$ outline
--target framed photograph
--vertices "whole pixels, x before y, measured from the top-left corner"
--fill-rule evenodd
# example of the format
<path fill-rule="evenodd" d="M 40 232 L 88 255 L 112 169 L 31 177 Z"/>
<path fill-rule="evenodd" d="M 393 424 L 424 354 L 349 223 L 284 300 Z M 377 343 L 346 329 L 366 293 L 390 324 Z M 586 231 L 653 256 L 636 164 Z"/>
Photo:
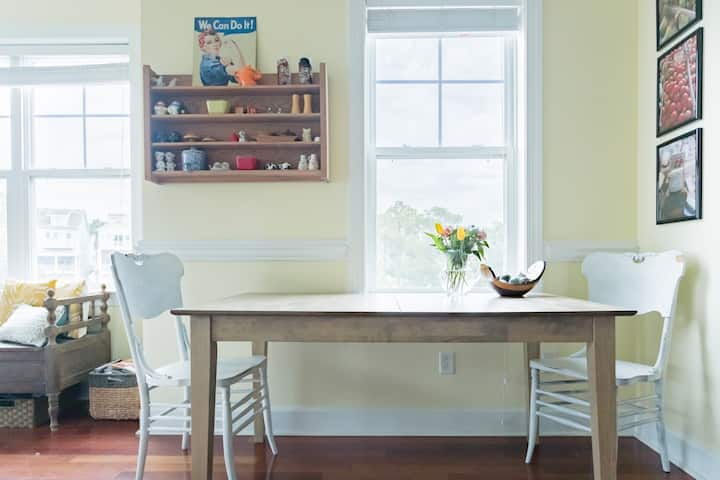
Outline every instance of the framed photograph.
<path fill-rule="evenodd" d="M 702 118 L 702 91 L 703 29 L 702 27 L 685 38 L 658 58 L 657 67 L 657 137 Z"/>
<path fill-rule="evenodd" d="M 701 174 L 702 152 L 702 129 L 696 129 L 657 146 L 657 176 L 656 199 L 656 223 L 660 224 L 701 219 L 701 198 L 702 178 Z"/>
<path fill-rule="evenodd" d="M 690 28 L 702 19 L 702 0 L 657 0 L 656 3 L 657 8 L 656 13 L 656 34 L 658 51 Z"/>

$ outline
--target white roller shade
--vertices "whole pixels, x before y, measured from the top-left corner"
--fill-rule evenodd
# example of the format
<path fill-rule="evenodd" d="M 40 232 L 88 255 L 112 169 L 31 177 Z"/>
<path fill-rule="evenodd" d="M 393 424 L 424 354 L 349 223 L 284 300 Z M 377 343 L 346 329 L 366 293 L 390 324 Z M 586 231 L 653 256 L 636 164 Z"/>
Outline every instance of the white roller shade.
<path fill-rule="evenodd" d="M 472 32 L 515 31 L 521 29 L 521 0 L 366 0 L 368 33 L 374 34 L 391 33 L 449 33 Z"/>
<path fill-rule="evenodd" d="M 129 68 L 127 63 L 120 64 L 107 64 L 72 66 L 60 66 L 16 67 L 0 68 L 0 85 L 7 86 L 20 86 L 69 84 L 104 83 L 118 81 L 129 81 Z"/>

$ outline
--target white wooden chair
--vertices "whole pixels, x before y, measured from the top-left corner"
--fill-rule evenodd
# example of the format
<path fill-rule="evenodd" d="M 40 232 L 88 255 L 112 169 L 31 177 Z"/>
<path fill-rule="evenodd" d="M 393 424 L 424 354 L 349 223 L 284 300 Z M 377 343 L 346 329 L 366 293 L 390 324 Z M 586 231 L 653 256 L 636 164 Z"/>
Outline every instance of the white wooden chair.
<path fill-rule="evenodd" d="M 679 282 L 684 273 L 685 261 L 682 254 L 676 250 L 662 253 L 626 254 L 598 253 L 589 255 L 582 264 L 582 271 L 588 282 L 589 299 L 596 302 L 636 310 L 641 314 L 656 312 L 664 319 L 657 359 L 653 366 L 624 361 L 616 361 L 616 386 L 621 387 L 643 383 L 651 383 L 654 387 L 654 394 L 618 401 L 618 431 L 624 431 L 647 423 L 655 423 L 661 452 L 662 469 L 666 472 L 670 471 L 663 414 L 663 375 L 667 364 Z M 549 419 L 568 427 L 590 432 L 590 404 L 587 398 L 586 383 L 588 379 L 586 353 L 585 349 L 568 357 L 530 361 L 531 374 L 530 423 L 526 464 L 531 462 L 538 430 L 538 421 L 540 417 Z M 541 381 L 540 372 L 553 375 L 553 379 Z"/>
<path fill-rule="evenodd" d="M 190 430 L 190 390 L 191 386 L 188 333 L 180 317 L 175 319 L 176 331 L 181 361 L 158 368 L 151 368 L 145 358 L 142 345 L 135 332 L 135 319 L 152 319 L 171 309 L 182 306 L 181 281 L 184 271 L 182 263 L 176 256 L 169 254 L 147 255 L 136 255 L 113 253 L 111 257 L 113 274 L 129 343 L 136 370 L 141 403 L 140 420 L 140 437 L 136 475 L 136 480 L 143 479 L 149 435 L 154 432 L 182 434 L 182 449 L 187 450 Z M 259 415 L 263 415 L 267 439 L 273 455 L 278 454 L 272 431 L 270 403 L 266 371 L 266 359 L 263 355 L 229 360 L 218 361 L 217 372 L 217 390 L 220 395 L 221 419 L 215 421 L 222 424 L 224 456 L 228 479 L 235 480 L 233 445 L 233 436 L 248 426 Z M 180 404 L 151 402 L 150 392 L 160 387 L 178 387 L 184 390 L 184 399 Z M 248 389 L 231 391 L 231 387 L 240 383 L 250 385 Z M 243 395 L 237 402 L 231 402 L 231 393 Z M 149 344 L 153 341 L 164 342 L 166 339 L 149 339 Z M 252 381 L 255 374 L 260 378 L 258 382 Z"/>

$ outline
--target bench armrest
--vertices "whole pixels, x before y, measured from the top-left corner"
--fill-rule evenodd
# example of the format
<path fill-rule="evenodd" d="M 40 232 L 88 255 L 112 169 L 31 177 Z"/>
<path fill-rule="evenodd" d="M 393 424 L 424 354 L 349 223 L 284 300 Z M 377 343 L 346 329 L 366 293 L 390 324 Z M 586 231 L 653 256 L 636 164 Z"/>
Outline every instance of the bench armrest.
<path fill-rule="evenodd" d="M 100 325 L 101 330 L 106 329 L 110 319 L 108 312 L 108 304 L 109 294 L 106 289 L 106 285 L 102 284 L 100 293 L 64 298 L 55 298 L 55 291 L 51 289 L 47 291 L 47 297 L 44 302 L 44 306 L 48 311 L 47 321 L 48 325 L 45 329 L 45 334 L 48 340 L 48 344 L 56 344 L 58 335 L 67 333 L 78 329 Z M 79 305 L 81 309 L 85 303 L 89 304 L 89 318 L 78 322 L 68 322 L 68 324 L 61 326 L 56 325 L 57 318 L 55 313 L 58 306 L 64 306 Z M 99 308 L 100 312 L 96 314 L 96 302 L 100 302 Z"/>

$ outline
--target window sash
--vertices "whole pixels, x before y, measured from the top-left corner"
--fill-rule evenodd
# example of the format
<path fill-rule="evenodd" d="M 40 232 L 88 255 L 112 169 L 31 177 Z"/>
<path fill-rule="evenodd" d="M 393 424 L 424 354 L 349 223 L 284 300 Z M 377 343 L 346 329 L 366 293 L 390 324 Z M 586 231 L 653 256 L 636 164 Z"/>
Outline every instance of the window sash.
<path fill-rule="evenodd" d="M 32 182 L 36 179 L 47 178 L 74 179 L 131 178 L 130 167 L 120 168 L 82 169 L 84 168 L 59 169 L 33 168 L 31 159 L 32 121 L 33 117 L 42 118 L 83 118 L 83 137 L 86 135 L 84 122 L 85 118 L 131 118 L 130 114 L 86 114 L 66 115 L 33 115 L 30 107 L 30 90 L 14 84 L 10 91 L 11 154 L 9 171 L 0 169 L 0 177 L 6 181 L 7 207 L 7 221 L 8 277 L 25 278 L 34 274 L 33 261 L 35 245 L 34 239 L 35 221 L 35 211 Z M 71 83 L 75 84 L 110 83 L 118 83 L 118 76 L 109 81 L 104 81 L 102 75 L 94 78 L 86 77 L 79 81 L 76 76 Z M 19 65 L 19 56 L 11 56 L 11 67 Z M 90 54 L 103 53 L 99 47 L 84 52 Z M 127 45 L 121 53 L 118 47 L 108 54 L 127 53 Z M 83 151 L 86 152 L 87 139 L 83 138 Z M 58 67 L 65 69 L 77 69 L 77 67 Z M 46 52 L 42 45 L 35 48 Z M 123 64 L 126 72 L 130 69 L 127 64 Z M 7 50 L 3 46 L 0 51 Z M 128 209 L 133 213 L 132 206 Z M 87 164 L 85 158 L 83 165 Z"/>
<path fill-rule="evenodd" d="M 506 243 L 505 266 L 508 271 L 517 271 L 520 267 L 520 219 L 519 208 L 521 203 L 517 156 L 517 67 L 518 55 L 517 51 L 518 39 L 514 34 L 494 34 L 505 37 L 505 77 L 503 81 L 492 80 L 487 83 L 505 83 L 505 145 L 497 147 L 478 146 L 458 147 L 376 147 L 376 85 L 388 82 L 376 80 L 376 39 L 388 37 L 384 35 L 367 35 L 367 88 L 368 123 L 367 127 L 368 143 L 366 154 L 366 176 L 365 282 L 366 290 L 373 292 L 394 292 L 398 293 L 439 291 L 439 289 L 382 289 L 377 287 L 377 216 L 377 164 L 381 161 L 411 159 L 440 159 L 450 161 L 457 159 L 503 159 L 505 165 L 503 211 Z M 433 84 L 456 83 L 443 81 L 441 72 L 438 80 L 420 81 L 404 80 L 397 83 L 429 83 Z M 479 282 L 475 290 L 484 291 L 488 288 L 483 282 Z M 457 83 L 478 83 L 484 80 L 472 81 L 462 80 Z M 403 39 L 414 35 L 401 35 Z M 438 67 L 442 73 L 442 61 Z M 438 113 L 442 118 L 442 112 L 440 108 Z"/>

